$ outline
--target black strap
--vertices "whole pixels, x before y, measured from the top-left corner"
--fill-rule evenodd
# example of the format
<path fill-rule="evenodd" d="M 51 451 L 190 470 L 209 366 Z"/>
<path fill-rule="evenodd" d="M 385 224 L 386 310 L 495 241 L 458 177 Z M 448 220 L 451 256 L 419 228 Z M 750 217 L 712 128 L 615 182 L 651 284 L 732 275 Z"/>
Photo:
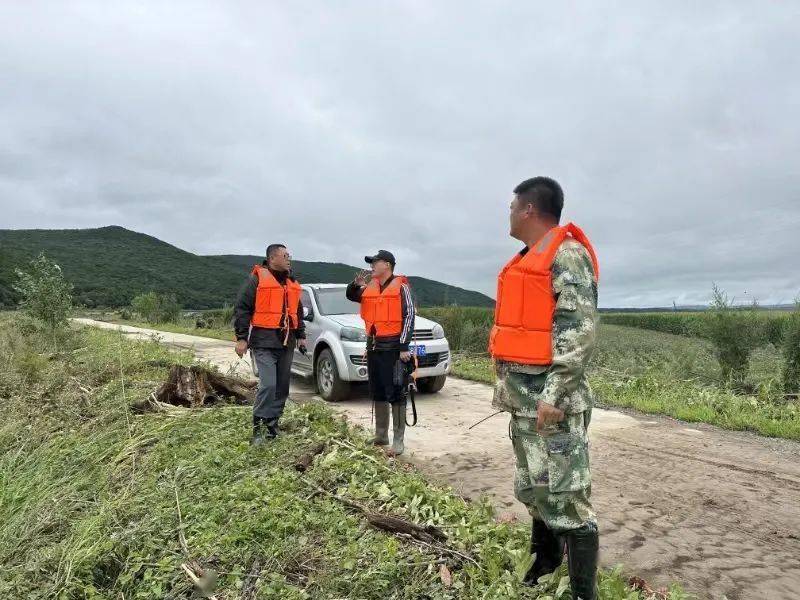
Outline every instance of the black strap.
<path fill-rule="evenodd" d="M 407 417 L 407 409 L 404 416 L 407 426 L 416 426 L 418 420 L 418 416 L 415 401 L 416 386 L 414 381 L 411 381 L 408 386 L 408 395 L 412 409 L 413 418 L 413 422 L 409 424 Z"/>

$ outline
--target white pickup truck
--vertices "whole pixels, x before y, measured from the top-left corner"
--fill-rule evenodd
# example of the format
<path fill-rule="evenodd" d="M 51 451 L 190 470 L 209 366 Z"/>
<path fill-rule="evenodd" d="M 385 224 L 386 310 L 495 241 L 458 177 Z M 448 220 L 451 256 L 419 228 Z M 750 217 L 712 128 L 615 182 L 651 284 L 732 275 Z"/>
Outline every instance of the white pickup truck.
<path fill-rule="evenodd" d="M 305 316 L 308 354 L 304 355 L 298 351 L 294 353 L 292 369 L 296 374 L 314 377 L 320 397 L 328 401 L 339 401 L 349 396 L 351 382 L 365 382 L 368 375 L 366 356 L 366 333 L 363 322 L 359 314 L 359 305 L 347 299 L 345 293 L 346 286 L 341 284 L 304 284 L 302 288 L 302 300 Z M 416 354 L 418 363 L 417 386 L 420 393 L 433 393 L 442 390 L 451 366 L 450 347 L 440 324 L 416 315 L 414 332 L 410 350 Z"/>

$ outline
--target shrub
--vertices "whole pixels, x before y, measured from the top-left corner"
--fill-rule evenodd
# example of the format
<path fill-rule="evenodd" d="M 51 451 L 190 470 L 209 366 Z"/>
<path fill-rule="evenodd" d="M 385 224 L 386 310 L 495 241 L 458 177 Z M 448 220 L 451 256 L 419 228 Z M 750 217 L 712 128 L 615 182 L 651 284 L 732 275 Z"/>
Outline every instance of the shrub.
<path fill-rule="evenodd" d="M 437 322 L 443 327 L 452 352 L 457 353 L 466 351 L 483 353 L 487 351 L 489 333 L 493 320 L 493 309 L 473 307 L 447 306 L 447 307 L 428 308 L 420 310 L 420 314 Z"/>
<path fill-rule="evenodd" d="M 16 269 L 16 274 L 19 282 L 13 288 L 22 295 L 21 306 L 28 316 L 45 324 L 53 332 L 66 326 L 69 312 L 72 306 L 72 285 L 65 279 L 59 266 L 48 259 L 44 254 L 40 254 L 37 258 L 31 261 L 27 270 Z"/>
<path fill-rule="evenodd" d="M 790 319 L 786 318 L 778 317 L 765 316 L 763 322 L 765 340 L 777 348 L 782 345 L 788 328 Z"/>
<path fill-rule="evenodd" d="M 714 285 L 711 307 L 711 314 L 706 321 L 705 326 L 706 335 L 714 345 L 716 356 L 719 362 L 723 378 L 737 386 L 742 386 L 747 374 L 751 353 L 765 341 L 763 321 L 754 310 L 737 310 L 733 308 L 732 302 L 724 291 Z"/>
<path fill-rule="evenodd" d="M 232 328 L 233 324 L 234 314 L 234 309 L 231 305 L 226 305 L 221 309 L 216 309 L 205 311 L 195 319 L 195 328 L 222 329 Z"/>
<path fill-rule="evenodd" d="M 782 377 L 783 389 L 788 394 L 792 393 L 795 394 L 800 393 L 800 303 L 798 303 L 797 310 L 786 320 L 784 332 L 783 347 L 783 358 Z"/>
<path fill-rule="evenodd" d="M 150 323 L 157 323 L 174 322 L 178 320 L 181 308 L 173 294 L 159 294 L 152 291 L 136 296 L 133 300 L 131 304 L 132 309 L 137 313 L 146 321 Z"/>
<path fill-rule="evenodd" d="M 619 313 L 601 313 L 601 321 L 606 324 L 633 327 L 678 335 L 709 338 L 708 323 L 710 316 L 709 311 L 699 312 L 641 312 Z M 778 347 L 782 344 L 786 314 L 779 311 L 756 310 L 752 307 L 748 308 L 730 308 L 737 312 L 748 312 L 753 320 L 758 320 L 762 325 L 766 341 Z"/>
<path fill-rule="evenodd" d="M 679 335 L 685 335 L 689 336 L 702 334 L 702 328 L 703 315 L 699 313 L 676 312 L 672 313 L 605 313 L 601 315 L 602 322 L 610 324 L 641 328 Z"/>

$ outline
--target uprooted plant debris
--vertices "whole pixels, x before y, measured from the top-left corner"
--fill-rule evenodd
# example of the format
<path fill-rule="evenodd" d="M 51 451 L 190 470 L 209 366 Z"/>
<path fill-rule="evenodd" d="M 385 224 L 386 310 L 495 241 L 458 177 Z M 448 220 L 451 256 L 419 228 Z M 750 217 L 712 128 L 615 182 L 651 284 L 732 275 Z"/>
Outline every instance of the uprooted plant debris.
<path fill-rule="evenodd" d="M 231 402 L 239 404 L 249 404 L 253 402 L 255 394 L 256 383 L 247 381 L 234 377 L 227 376 L 198 365 L 185 366 L 181 365 L 172 365 L 167 378 L 149 400 L 162 404 L 194 408 L 217 404 L 224 402 Z"/>

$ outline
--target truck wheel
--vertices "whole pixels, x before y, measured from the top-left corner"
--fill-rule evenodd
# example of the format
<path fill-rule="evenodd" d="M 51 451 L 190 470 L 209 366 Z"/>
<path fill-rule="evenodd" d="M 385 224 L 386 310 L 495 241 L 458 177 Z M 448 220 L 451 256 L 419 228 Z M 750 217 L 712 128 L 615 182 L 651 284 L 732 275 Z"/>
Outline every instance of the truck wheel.
<path fill-rule="evenodd" d="M 419 391 L 423 393 L 437 393 L 444 387 L 447 376 L 445 375 L 441 375 L 439 376 L 421 378 L 417 383 Z"/>
<path fill-rule="evenodd" d="M 326 348 L 319 355 L 316 361 L 314 370 L 317 389 L 318 393 L 325 401 L 334 402 L 348 398 L 350 391 L 350 387 L 349 382 L 344 381 L 340 378 L 337 365 L 330 349 Z"/>

